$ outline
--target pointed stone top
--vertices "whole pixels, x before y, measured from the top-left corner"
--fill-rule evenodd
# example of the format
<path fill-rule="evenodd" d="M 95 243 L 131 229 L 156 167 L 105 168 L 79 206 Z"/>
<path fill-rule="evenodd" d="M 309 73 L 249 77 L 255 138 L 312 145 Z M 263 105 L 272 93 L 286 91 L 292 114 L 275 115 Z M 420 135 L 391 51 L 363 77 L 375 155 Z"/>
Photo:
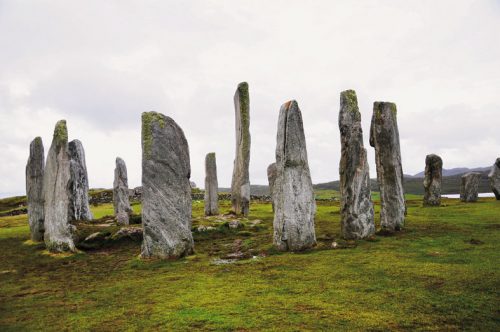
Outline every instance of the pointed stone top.
<path fill-rule="evenodd" d="M 298 104 L 296 100 L 291 100 L 286 102 L 281 106 L 287 111 L 287 112 L 291 110 L 297 110 L 299 109 Z"/>
<path fill-rule="evenodd" d="M 238 90 L 246 90 L 247 90 L 247 92 L 249 87 L 247 82 L 242 82 L 238 84 Z"/>
<path fill-rule="evenodd" d="M 117 164 L 122 163 L 124 163 L 124 160 L 120 157 L 116 157 L 115 163 Z"/>
<path fill-rule="evenodd" d="M 61 120 L 57 122 L 54 130 L 53 139 L 57 146 L 58 145 L 63 144 L 67 144 L 68 142 L 68 133 L 66 124 L 66 120 Z"/>
<path fill-rule="evenodd" d="M 43 152 L 43 145 L 42 138 L 40 137 L 36 137 L 31 141 L 30 146 L 30 153 L 33 151 L 41 149 Z"/>

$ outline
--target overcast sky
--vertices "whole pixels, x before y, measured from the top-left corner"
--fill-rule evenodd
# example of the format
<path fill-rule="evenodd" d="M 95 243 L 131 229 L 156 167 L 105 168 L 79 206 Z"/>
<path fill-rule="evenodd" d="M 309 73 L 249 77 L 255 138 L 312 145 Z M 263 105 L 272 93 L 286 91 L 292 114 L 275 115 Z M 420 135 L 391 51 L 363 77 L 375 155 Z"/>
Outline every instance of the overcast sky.
<path fill-rule="evenodd" d="M 25 193 L 24 175 L 30 140 L 42 135 L 46 153 L 49 149 L 55 122 L 60 119 L 67 119 L 70 140 L 77 138 L 84 144 L 91 187 L 112 187 L 115 157 L 120 155 L 127 163 L 130 188 L 141 184 L 140 114 L 153 110 L 169 115 L 183 128 L 190 147 L 192 179 L 202 188 L 204 180 L 204 159 L 206 152 L 217 152 L 219 186 L 230 186 L 235 147 L 233 95 L 238 82 L 249 82 L 252 141 L 250 169 L 251 184 L 267 184 L 266 166 L 275 160 L 276 129 L 280 105 L 291 99 L 297 100 L 303 116 L 310 166 L 314 184 L 339 179 L 340 140 L 338 127 L 339 93 L 346 89 L 356 89 L 362 116 L 365 144 L 368 150 L 372 177 L 376 177 L 373 150 L 367 142 L 373 101 L 391 101 L 397 104 L 404 173 L 413 174 L 423 170 L 426 153 L 437 153 L 444 159 L 444 168 L 489 166 L 500 154 L 500 1 L 422 1 L 254 1 L 16 1 L 0 0 L 0 196 Z"/>

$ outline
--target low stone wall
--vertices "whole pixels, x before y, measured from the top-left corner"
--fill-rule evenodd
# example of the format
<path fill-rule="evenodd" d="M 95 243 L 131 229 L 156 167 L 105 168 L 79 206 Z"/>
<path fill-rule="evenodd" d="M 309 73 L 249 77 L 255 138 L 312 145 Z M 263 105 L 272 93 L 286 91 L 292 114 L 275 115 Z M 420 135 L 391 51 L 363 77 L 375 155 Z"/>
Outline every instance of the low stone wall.
<path fill-rule="evenodd" d="M 104 190 L 92 193 L 91 193 L 89 201 L 90 205 L 96 205 L 113 202 L 113 194 L 112 190 Z M 129 190 L 129 197 L 131 201 L 140 201 L 142 194 L 142 187 L 138 187 Z M 271 197 L 268 195 L 251 195 L 251 200 L 256 201 L 267 202 L 271 202 Z M 218 201 L 226 201 L 231 200 L 231 194 L 226 192 L 222 192 L 218 194 Z M 192 192 L 192 199 L 197 201 L 204 200 L 204 192 Z"/>

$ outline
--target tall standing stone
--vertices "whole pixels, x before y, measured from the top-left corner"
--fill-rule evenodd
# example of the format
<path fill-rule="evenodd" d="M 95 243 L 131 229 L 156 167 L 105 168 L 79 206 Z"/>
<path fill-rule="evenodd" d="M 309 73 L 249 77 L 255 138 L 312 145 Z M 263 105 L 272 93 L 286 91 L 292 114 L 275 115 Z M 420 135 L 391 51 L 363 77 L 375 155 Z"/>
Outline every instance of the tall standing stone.
<path fill-rule="evenodd" d="M 298 251 L 307 249 L 315 246 L 316 242 L 314 219 L 316 207 L 313 188 L 308 163 L 306 145 L 301 112 L 296 101 L 292 100 L 281 106 L 278 124 L 276 155 L 276 167 L 277 173 L 273 193 L 275 197 L 274 232 L 274 244 L 280 251 Z"/>
<path fill-rule="evenodd" d="M 145 258 L 154 257 L 165 259 L 175 259 L 193 253 L 194 244 L 191 229 L 191 217 L 192 209 L 190 180 L 190 161 L 188 144 L 183 132 L 173 119 L 160 113 L 152 112 L 144 112 L 142 116 L 142 184 L 143 188 L 142 207 L 143 240 L 141 256 Z"/>
<path fill-rule="evenodd" d="M 44 166 L 45 159 L 43 143 L 41 137 L 36 137 L 30 144 L 30 152 L 28 161 L 26 167 L 26 192 L 27 200 L 28 218 L 31 236 L 31 240 L 39 242 L 43 241 L 44 231 L 44 203 L 43 188 Z"/>
<path fill-rule="evenodd" d="M 126 165 L 124 161 L 119 157 L 117 157 L 115 162 L 116 166 L 114 171 L 113 194 L 113 201 L 114 211 L 116 218 L 118 224 L 123 225 L 129 225 L 129 217 L 133 211 L 130 206 L 129 197 L 128 178 Z"/>
<path fill-rule="evenodd" d="M 370 145 L 375 148 L 377 175 L 380 191 L 380 198 L 381 208 L 380 213 L 382 229 L 390 232 L 401 230 L 404 225 L 406 210 L 403 185 L 403 175 L 400 148 L 399 133 L 397 123 L 397 111 L 395 103 L 383 102 L 375 102 L 372 116 L 370 132 Z"/>
<path fill-rule="evenodd" d="M 205 205 L 204 207 L 206 216 L 218 215 L 218 181 L 217 177 L 216 154 L 214 153 L 207 153 L 205 160 L 205 186 L 204 201 Z"/>
<path fill-rule="evenodd" d="M 231 189 L 232 210 L 237 214 L 248 215 L 249 210 L 250 196 L 249 168 L 251 139 L 249 130 L 250 124 L 249 92 L 247 82 L 239 83 L 234 96 L 236 130 L 236 154 L 233 171 Z"/>
<path fill-rule="evenodd" d="M 89 204 L 89 184 L 84 149 L 81 141 L 76 139 L 70 142 L 69 141 L 70 168 L 71 186 L 70 220 L 82 220 L 89 221 L 93 219 Z"/>
<path fill-rule="evenodd" d="M 476 202 L 478 198 L 478 190 L 479 182 L 481 178 L 481 173 L 475 172 L 470 172 L 465 174 L 461 178 L 461 188 L 460 197 L 461 201 L 466 202 Z"/>
<path fill-rule="evenodd" d="M 341 157 L 339 170 L 340 174 L 340 192 L 341 232 L 344 239 L 359 239 L 368 237 L 374 234 L 375 230 L 373 205 L 371 198 L 369 168 L 367 157 L 367 153 L 363 143 L 363 136 L 361 124 L 361 114 L 358 107 L 356 92 L 352 90 L 342 91 L 340 98 L 340 109 L 338 122 L 341 135 Z"/>
<path fill-rule="evenodd" d="M 43 185 L 44 195 L 45 227 L 44 240 L 49 251 L 55 252 L 76 251 L 72 236 L 74 227 L 69 223 L 70 213 L 70 199 L 71 195 L 70 186 L 71 177 L 70 172 L 70 159 L 68 145 L 68 134 L 65 120 L 60 120 L 55 127 L 52 143 L 48 153 L 45 169 Z"/>
<path fill-rule="evenodd" d="M 275 211 L 274 194 L 274 185 L 276 180 L 277 174 L 277 172 L 276 163 L 273 163 L 268 166 L 267 171 L 268 180 L 269 186 L 269 190 L 271 198 L 272 204 L 272 209 L 273 213 Z"/>
<path fill-rule="evenodd" d="M 497 158 L 495 164 L 493 165 L 491 170 L 488 176 L 489 180 L 490 186 L 497 200 L 500 200 L 500 158 Z"/>
<path fill-rule="evenodd" d="M 425 191 L 424 198 L 423 202 L 424 206 L 440 206 L 441 202 L 441 193 L 442 173 L 442 169 L 443 163 L 441 157 L 434 154 L 426 155 L 426 162 L 424 182 L 423 183 Z"/>

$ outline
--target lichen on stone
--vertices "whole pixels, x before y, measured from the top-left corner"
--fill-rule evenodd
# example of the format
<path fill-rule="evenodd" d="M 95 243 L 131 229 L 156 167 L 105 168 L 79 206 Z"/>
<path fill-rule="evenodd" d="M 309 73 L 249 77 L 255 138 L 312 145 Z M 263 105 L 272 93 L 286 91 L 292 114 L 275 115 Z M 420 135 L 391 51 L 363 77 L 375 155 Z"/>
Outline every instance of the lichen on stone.
<path fill-rule="evenodd" d="M 341 93 L 341 105 L 344 105 L 346 111 L 354 114 L 354 120 L 359 121 L 361 120 L 361 114 L 358 106 L 356 93 L 355 91 L 350 89 L 351 90 L 346 90 L 342 92 Z"/>
<path fill-rule="evenodd" d="M 249 104 L 249 88 L 247 82 L 243 82 L 238 85 L 238 92 L 240 108 L 240 112 L 242 128 L 249 128 L 250 123 Z M 248 130 L 242 130 L 242 148 L 245 153 L 249 152 L 250 146 L 250 138 Z"/>
<path fill-rule="evenodd" d="M 152 142 L 152 133 L 153 123 L 158 123 L 159 127 L 164 129 L 165 123 L 165 119 L 163 114 L 152 111 L 153 112 L 142 112 L 142 139 L 143 155 L 147 158 L 149 158 L 151 154 Z"/>
<path fill-rule="evenodd" d="M 68 134 L 66 124 L 66 120 L 61 120 L 56 123 L 56 125 L 54 130 L 53 139 L 57 146 L 67 143 L 68 139 Z"/>

